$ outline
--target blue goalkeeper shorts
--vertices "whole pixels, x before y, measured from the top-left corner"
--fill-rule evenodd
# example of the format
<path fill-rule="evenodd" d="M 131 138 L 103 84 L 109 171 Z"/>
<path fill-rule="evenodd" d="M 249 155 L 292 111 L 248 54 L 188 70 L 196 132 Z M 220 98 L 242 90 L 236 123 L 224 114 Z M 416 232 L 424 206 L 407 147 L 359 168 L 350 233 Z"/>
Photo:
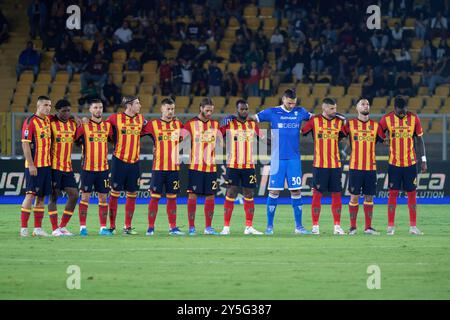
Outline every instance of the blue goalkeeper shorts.
<path fill-rule="evenodd" d="M 301 189 L 302 181 L 302 176 L 301 163 L 300 159 L 292 159 L 284 160 L 283 159 L 276 161 L 272 161 L 270 168 L 270 177 L 268 190 L 284 190 L 285 182 L 287 178 L 288 190 L 297 190 Z"/>

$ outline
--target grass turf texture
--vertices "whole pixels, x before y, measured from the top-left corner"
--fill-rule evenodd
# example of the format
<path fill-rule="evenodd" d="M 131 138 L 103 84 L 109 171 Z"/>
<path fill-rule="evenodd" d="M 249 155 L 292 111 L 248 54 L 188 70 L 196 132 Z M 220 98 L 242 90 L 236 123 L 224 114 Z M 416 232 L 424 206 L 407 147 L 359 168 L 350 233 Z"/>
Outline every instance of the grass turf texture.
<path fill-rule="evenodd" d="M 397 228 L 395 237 L 386 236 L 387 213 L 385 205 L 375 206 L 373 226 L 382 232 L 381 237 L 362 235 L 364 213 L 361 206 L 358 217 L 359 234 L 352 236 L 333 236 L 330 206 L 322 206 L 321 236 L 300 236 L 293 233 L 294 227 L 292 206 L 278 205 L 273 236 L 243 236 L 244 213 L 241 205 L 236 204 L 231 225 L 231 237 L 202 235 L 178 237 L 169 236 L 165 207 L 160 205 L 154 237 L 146 237 L 147 209 L 145 205 L 137 205 L 133 223 L 140 235 L 104 237 L 98 236 L 97 205 L 90 205 L 88 219 L 89 237 L 53 238 L 19 238 L 20 219 L 19 206 L 1 205 L 0 227 L 0 299 L 450 299 L 450 229 L 449 218 L 450 206 L 419 206 L 418 227 L 424 232 L 424 236 L 408 235 L 408 211 L 405 205 L 398 206 L 396 220 Z M 66 286 L 68 265 L 78 265 L 81 269 L 81 290 L 68 290 Z M 375 264 L 381 268 L 381 290 L 367 289 L 368 266 Z M 256 208 L 254 225 L 258 230 L 265 231 L 265 206 L 259 204 Z M 183 231 L 187 231 L 186 205 L 179 205 L 178 222 Z M 220 232 L 223 221 L 223 207 L 217 205 L 213 225 Z M 197 231 L 203 231 L 204 221 L 203 206 L 198 205 L 196 219 Z M 311 228 L 310 207 L 304 205 L 304 225 Z M 78 217 L 76 213 L 67 227 L 73 232 L 78 232 Z M 346 230 L 349 225 L 348 208 L 344 205 L 342 225 Z M 124 206 L 119 206 L 118 226 L 122 226 Z M 43 226 L 46 231 L 50 231 L 50 223 L 46 213 Z M 28 225 L 33 227 L 33 217 Z"/>

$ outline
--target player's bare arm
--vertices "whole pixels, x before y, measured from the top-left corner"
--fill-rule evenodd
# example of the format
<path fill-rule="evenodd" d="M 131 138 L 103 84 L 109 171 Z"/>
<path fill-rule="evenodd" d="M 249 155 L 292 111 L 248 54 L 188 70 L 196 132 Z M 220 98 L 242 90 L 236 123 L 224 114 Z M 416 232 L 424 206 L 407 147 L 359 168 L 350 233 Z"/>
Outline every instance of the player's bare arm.
<path fill-rule="evenodd" d="M 31 153 L 30 143 L 25 141 L 23 142 L 22 143 L 22 147 L 24 156 L 29 166 L 28 168 L 31 176 L 37 176 L 37 169 L 34 163 Z"/>
<path fill-rule="evenodd" d="M 416 144 L 419 157 L 421 160 L 421 172 L 423 173 L 427 172 L 427 167 L 426 156 L 425 145 L 424 141 L 423 136 L 419 136 L 417 137 L 416 138 Z"/>

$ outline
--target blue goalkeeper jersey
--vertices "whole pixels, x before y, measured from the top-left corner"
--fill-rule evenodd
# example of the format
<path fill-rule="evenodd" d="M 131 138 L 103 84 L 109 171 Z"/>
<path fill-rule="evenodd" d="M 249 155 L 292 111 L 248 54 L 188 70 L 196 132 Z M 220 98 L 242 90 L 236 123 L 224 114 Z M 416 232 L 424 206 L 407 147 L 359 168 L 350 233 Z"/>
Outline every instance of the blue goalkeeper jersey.
<path fill-rule="evenodd" d="M 272 152 L 271 156 L 272 160 L 276 159 L 285 160 L 300 158 L 300 150 L 299 146 L 301 123 L 310 119 L 311 114 L 302 107 L 294 107 L 290 112 L 285 109 L 284 106 L 279 106 L 266 109 L 256 114 L 258 122 L 270 122 L 271 128 L 272 148 Z"/>

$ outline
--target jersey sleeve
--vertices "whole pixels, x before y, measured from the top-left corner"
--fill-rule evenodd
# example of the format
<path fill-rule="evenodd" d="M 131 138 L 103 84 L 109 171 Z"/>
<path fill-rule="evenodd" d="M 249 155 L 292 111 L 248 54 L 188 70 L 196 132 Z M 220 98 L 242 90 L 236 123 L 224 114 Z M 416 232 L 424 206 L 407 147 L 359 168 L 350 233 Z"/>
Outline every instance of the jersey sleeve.
<path fill-rule="evenodd" d="M 153 130 L 152 121 L 148 121 L 144 119 L 143 126 L 141 130 L 141 137 L 144 136 L 148 135 L 152 135 Z"/>
<path fill-rule="evenodd" d="M 313 118 L 311 118 L 311 119 L 307 121 L 305 125 L 302 127 L 301 131 L 302 135 L 306 136 L 307 135 L 311 132 L 313 131 L 314 127 L 313 122 Z"/>
<path fill-rule="evenodd" d="M 35 130 L 34 123 L 31 118 L 27 118 L 24 123 L 22 129 L 22 142 L 32 142 L 32 138 L 35 133 Z"/>
<path fill-rule="evenodd" d="M 341 131 L 344 136 L 348 136 L 350 132 L 350 129 L 349 122 L 346 122 L 342 127 Z"/>
<path fill-rule="evenodd" d="M 117 126 L 117 115 L 115 114 L 111 114 L 105 121 L 110 123 L 113 126 Z"/>
<path fill-rule="evenodd" d="M 227 130 L 229 130 L 230 126 L 229 127 L 229 122 L 228 122 L 224 125 L 220 126 L 219 130 L 221 133 L 224 138 L 226 135 Z"/>
<path fill-rule="evenodd" d="M 270 122 L 271 120 L 272 112 L 272 108 L 268 108 L 270 109 L 263 110 L 256 114 L 255 116 L 257 120 L 257 122 Z"/>
<path fill-rule="evenodd" d="M 302 121 L 308 121 L 312 118 L 313 114 L 309 112 L 304 108 L 303 107 L 301 108 L 302 114 Z"/>
<path fill-rule="evenodd" d="M 183 126 L 182 124 L 181 131 L 181 138 L 184 139 L 188 136 L 192 134 L 191 131 L 191 121 L 187 121 Z"/>
<path fill-rule="evenodd" d="M 387 129 L 387 125 L 386 118 L 384 115 L 380 120 L 378 128 L 378 135 L 381 139 L 385 140 L 386 139 L 386 135 L 385 133 Z"/>
<path fill-rule="evenodd" d="M 420 137 L 424 134 L 420 119 L 419 118 L 416 114 L 415 117 L 415 123 L 414 134 L 419 137 Z"/>
<path fill-rule="evenodd" d="M 78 127 L 77 128 L 75 134 L 75 142 L 78 142 L 78 144 L 84 135 L 84 126 L 82 125 Z"/>

